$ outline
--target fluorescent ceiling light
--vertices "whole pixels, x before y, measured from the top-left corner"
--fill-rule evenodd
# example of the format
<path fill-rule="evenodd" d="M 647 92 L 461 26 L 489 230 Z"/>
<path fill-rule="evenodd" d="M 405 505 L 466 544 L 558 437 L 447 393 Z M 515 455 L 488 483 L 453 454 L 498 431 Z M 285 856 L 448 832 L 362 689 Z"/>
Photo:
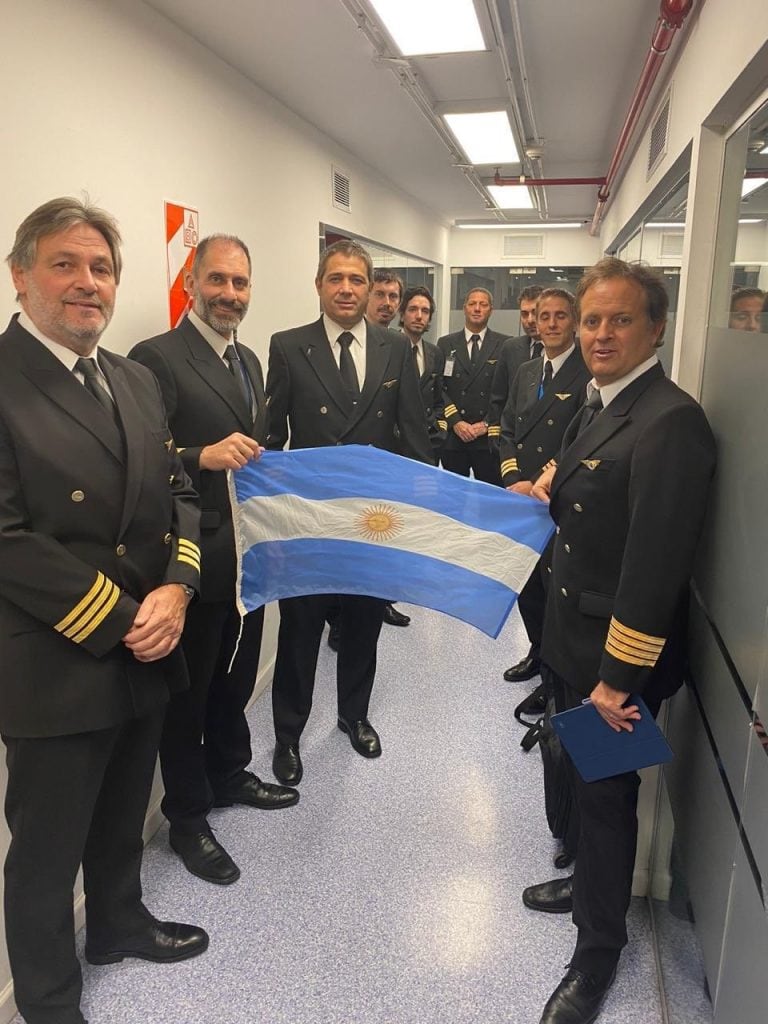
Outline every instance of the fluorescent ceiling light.
<path fill-rule="evenodd" d="M 742 183 L 741 196 L 744 198 L 759 188 L 768 183 L 768 177 L 761 177 L 757 178 L 745 178 Z"/>
<path fill-rule="evenodd" d="M 489 112 L 445 114 L 444 119 L 471 164 L 507 164 L 519 162 L 519 156 L 511 130 L 508 117 L 505 111 L 493 111 Z"/>
<path fill-rule="evenodd" d="M 529 189 L 523 186 L 501 186 L 491 185 L 486 188 L 500 209 L 534 209 Z"/>
<path fill-rule="evenodd" d="M 521 223 L 510 224 L 510 223 L 489 222 L 485 223 L 464 223 L 456 224 L 455 227 L 460 229 L 481 230 L 533 230 L 538 231 L 544 229 L 579 229 L 585 226 L 582 222 L 564 222 L 560 223 L 550 222 L 533 222 L 525 224 Z"/>
<path fill-rule="evenodd" d="M 685 226 L 685 222 L 649 222 L 643 226 L 647 228 L 664 229 L 675 228 L 683 230 Z"/>
<path fill-rule="evenodd" d="M 372 6 L 401 52 L 405 56 L 481 51 L 487 50 L 485 44 L 472 0 L 371 0 Z"/>
<path fill-rule="evenodd" d="M 763 223 L 765 219 L 757 218 L 740 218 L 738 222 L 740 224 L 754 224 Z"/>
<path fill-rule="evenodd" d="M 760 155 L 768 155 L 768 145 L 765 146 L 765 147 L 760 150 Z"/>

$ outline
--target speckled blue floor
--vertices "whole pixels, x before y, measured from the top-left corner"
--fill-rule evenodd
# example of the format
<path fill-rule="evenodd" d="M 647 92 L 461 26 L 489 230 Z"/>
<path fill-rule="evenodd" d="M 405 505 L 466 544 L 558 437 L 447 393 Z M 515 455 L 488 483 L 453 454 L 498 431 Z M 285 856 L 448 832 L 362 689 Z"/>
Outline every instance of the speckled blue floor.
<path fill-rule="evenodd" d="M 210 822 L 243 871 L 240 881 L 231 887 L 214 887 L 190 876 L 169 849 L 165 827 L 149 845 L 144 862 L 145 900 L 157 917 L 201 924 L 211 935 L 210 951 L 194 961 L 165 967 L 132 961 L 109 967 L 84 967 L 84 1011 L 91 1024 L 494 1024 L 535 1024 L 571 953 L 575 935 L 569 916 L 538 914 L 524 908 L 519 897 L 523 886 L 552 877 L 553 843 L 544 821 L 540 757 L 518 747 L 522 732 L 511 711 L 534 684 L 505 684 L 501 673 L 528 649 L 516 611 L 497 642 L 452 619 L 421 609 L 400 607 L 414 616 L 409 629 L 384 626 L 379 649 L 379 671 L 370 716 L 382 736 L 383 756 L 372 762 L 357 756 L 336 726 L 334 656 L 323 643 L 313 713 L 301 744 L 305 770 L 299 806 L 279 813 L 237 808 L 214 811 Z M 630 944 L 600 1019 L 605 1024 L 660 1024 L 661 1016 L 646 904 L 634 899 L 629 920 Z M 273 738 L 268 692 L 251 711 L 255 771 L 269 780 Z"/>

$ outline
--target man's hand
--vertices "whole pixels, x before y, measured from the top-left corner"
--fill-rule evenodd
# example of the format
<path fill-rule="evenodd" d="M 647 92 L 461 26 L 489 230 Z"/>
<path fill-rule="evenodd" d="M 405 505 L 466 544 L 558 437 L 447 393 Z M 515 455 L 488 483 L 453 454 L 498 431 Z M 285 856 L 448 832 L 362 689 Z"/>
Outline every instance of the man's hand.
<path fill-rule="evenodd" d="M 470 442 L 476 438 L 472 426 L 467 421 L 459 421 L 452 428 L 455 434 L 464 442 Z"/>
<path fill-rule="evenodd" d="M 207 470 L 237 470 L 243 466 L 249 461 L 258 459 L 264 449 L 253 439 L 239 432 L 235 432 L 217 443 L 203 447 L 200 453 L 199 460 L 200 469 Z"/>
<path fill-rule="evenodd" d="M 519 481 L 514 484 L 507 486 L 506 490 L 511 492 L 530 496 L 532 491 L 533 485 L 532 481 Z"/>
<path fill-rule="evenodd" d="M 474 439 L 476 439 L 487 434 L 488 430 L 487 424 L 482 420 L 470 425 L 470 429 L 473 431 Z"/>
<path fill-rule="evenodd" d="M 183 628 L 188 598 L 181 584 L 164 584 L 149 593 L 142 602 L 136 614 L 132 627 L 124 637 L 123 641 L 139 662 L 151 662 L 164 657 L 173 651 L 179 641 Z"/>
<path fill-rule="evenodd" d="M 557 468 L 554 464 L 547 467 L 534 483 L 530 492 L 531 496 L 543 502 L 548 503 L 550 499 L 551 485 Z"/>
<path fill-rule="evenodd" d="M 633 731 L 632 721 L 641 719 L 641 715 L 636 705 L 622 706 L 629 696 L 626 692 L 614 689 L 601 680 L 590 694 L 590 699 L 603 719 L 614 731 L 619 732 L 625 730 L 629 732 Z"/>

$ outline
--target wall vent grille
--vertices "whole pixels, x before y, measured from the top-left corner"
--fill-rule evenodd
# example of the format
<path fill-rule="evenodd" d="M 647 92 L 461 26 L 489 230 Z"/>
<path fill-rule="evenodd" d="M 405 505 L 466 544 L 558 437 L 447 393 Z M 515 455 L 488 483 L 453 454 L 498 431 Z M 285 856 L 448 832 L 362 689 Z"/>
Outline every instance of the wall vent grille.
<path fill-rule="evenodd" d="M 668 135 L 671 105 L 671 90 L 666 94 L 659 107 L 650 129 L 647 174 L 647 179 L 652 175 L 667 152 Z"/>
<path fill-rule="evenodd" d="M 517 234 L 503 236 L 503 258 L 538 257 L 544 257 L 544 236 L 540 234 Z"/>
<path fill-rule="evenodd" d="M 350 193 L 350 180 L 347 174 L 335 167 L 332 167 L 332 200 L 333 206 L 347 212 L 351 212 Z"/>

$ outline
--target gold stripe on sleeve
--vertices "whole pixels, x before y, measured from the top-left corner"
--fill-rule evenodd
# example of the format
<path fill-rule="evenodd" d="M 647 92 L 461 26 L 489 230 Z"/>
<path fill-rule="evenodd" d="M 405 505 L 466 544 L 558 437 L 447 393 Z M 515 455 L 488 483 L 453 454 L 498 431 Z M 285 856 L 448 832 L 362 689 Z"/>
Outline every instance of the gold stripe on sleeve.
<path fill-rule="evenodd" d="M 85 624 L 77 634 L 71 637 L 74 642 L 79 643 L 88 638 L 107 616 L 117 602 L 120 595 L 120 591 L 118 587 L 112 584 L 110 592 L 103 603 L 100 610 L 95 610 L 95 613 L 89 622 Z"/>
<path fill-rule="evenodd" d="M 632 664 L 652 667 L 655 666 L 665 644 L 665 638 L 655 636 L 638 631 L 624 625 L 612 617 L 605 647 L 606 651 L 619 660 Z"/>
<path fill-rule="evenodd" d="M 108 581 L 102 572 L 98 571 L 95 582 L 90 589 L 85 595 L 71 610 L 67 615 L 54 625 L 55 629 L 60 632 L 64 632 L 81 614 L 89 608 L 91 604 L 97 597 L 100 591 Z"/>

